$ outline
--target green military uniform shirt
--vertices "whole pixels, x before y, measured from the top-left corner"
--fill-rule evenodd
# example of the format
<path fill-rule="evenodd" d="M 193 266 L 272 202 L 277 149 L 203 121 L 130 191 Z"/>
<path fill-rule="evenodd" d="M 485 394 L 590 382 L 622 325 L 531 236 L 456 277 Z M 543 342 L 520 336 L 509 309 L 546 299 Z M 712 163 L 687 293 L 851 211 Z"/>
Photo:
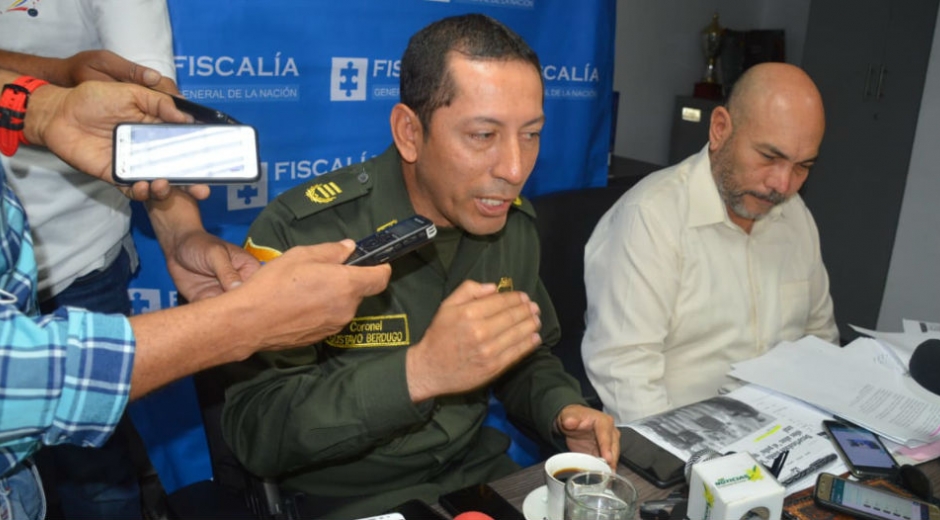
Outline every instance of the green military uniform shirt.
<path fill-rule="evenodd" d="M 511 416 L 532 426 L 545 440 L 552 438 L 555 417 L 566 404 L 584 404 L 578 385 L 546 347 L 557 341 L 560 332 L 554 310 L 538 276 L 539 246 L 530 203 L 520 198 L 510 211 L 504 230 L 490 236 L 463 235 L 447 271 L 430 244 L 393 262 L 393 275 L 385 293 L 364 299 L 353 321 L 338 333 L 311 347 L 258 355 L 230 369 L 242 381 L 229 389 L 222 420 L 226 439 L 244 465 L 257 475 L 275 477 L 287 488 L 325 497 L 372 496 L 328 517 L 374 515 L 411 497 L 431 500 L 444 491 L 498 478 L 516 469 L 505 453 L 509 443 L 503 434 L 482 426 L 488 410 L 488 388 L 415 404 L 410 401 L 405 372 L 406 348 L 420 341 L 443 300 L 466 279 L 499 284 L 500 288 L 526 292 L 540 307 L 544 345 L 494 382 L 490 388 Z M 250 228 L 246 248 L 273 256 L 294 246 L 365 237 L 386 225 L 414 214 L 403 180 L 398 152 L 393 146 L 377 158 L 314 179 L 281 195 L 263 211 Z"/>

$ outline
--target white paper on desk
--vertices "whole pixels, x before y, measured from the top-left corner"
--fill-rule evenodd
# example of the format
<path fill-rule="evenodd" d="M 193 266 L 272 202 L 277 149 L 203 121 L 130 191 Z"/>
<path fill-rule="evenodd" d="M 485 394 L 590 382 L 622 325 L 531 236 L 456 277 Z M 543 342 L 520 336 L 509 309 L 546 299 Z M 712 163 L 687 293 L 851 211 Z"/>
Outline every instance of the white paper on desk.
<path fill-rule="evenodd" d="M 872 362 L 869 358 L 855 355 L 853 349 L 840 348 L 812 336 L 808 336 L 796 342 L 783 342 L 760 357 L 732 365 L 731 376 L 764 386 L 812 404 L 907 446 L 914 446 L 940 439 L 940 399 L 931 399 L 923 393 L 915 393 L 916 384 L 911 378 Z"/>
<path fill-rule="evenodd" d="M 682 459 L 687 461 L 694 452 L 707 448 L 723 453 L 730 451 L 748 452 L 769 468 L 777 455 L 785 450 L 790 450 L 779 479 L 783 480 L 807 467 L 814 461 L 834 452 L 834 447 L 823 434 L 821 422 L 831 416 L 803 402 L 755 385 L 746 385 L 729 393 L 632 422 L 627 425 Z M 816 475 L 810 475 L 788 488 L 789 493 L 812 485 Z M 824 469 L 836 473 L 846 471 L 840 460 Z"/>
<path fill-rule="evenodd" d="M 915 348 L 928 339 L 940 339 L 940 331 L 892 333 L 875 331 L 849 324 L 849 326 L 855 331 L 873 338 L 881 342 L 885 348 L 893 348 L 893 352 L 898 356 L 903 363 L 906 369 Z"/>

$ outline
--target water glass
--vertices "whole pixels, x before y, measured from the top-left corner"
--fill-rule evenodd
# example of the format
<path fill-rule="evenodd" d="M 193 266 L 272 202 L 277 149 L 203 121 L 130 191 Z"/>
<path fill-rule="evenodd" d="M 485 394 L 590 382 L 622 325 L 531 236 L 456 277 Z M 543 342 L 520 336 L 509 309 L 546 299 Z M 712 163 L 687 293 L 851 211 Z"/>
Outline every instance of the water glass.
<path fill-rule="evenodd" d="M 587 471 L 572 476 L 567 482 L 565 488 L 565 509 L 564 520 L 633 520 L 636 513 L 638 494 L 635 488 L 629 480 L 615 474 L 593 471 Z"/>

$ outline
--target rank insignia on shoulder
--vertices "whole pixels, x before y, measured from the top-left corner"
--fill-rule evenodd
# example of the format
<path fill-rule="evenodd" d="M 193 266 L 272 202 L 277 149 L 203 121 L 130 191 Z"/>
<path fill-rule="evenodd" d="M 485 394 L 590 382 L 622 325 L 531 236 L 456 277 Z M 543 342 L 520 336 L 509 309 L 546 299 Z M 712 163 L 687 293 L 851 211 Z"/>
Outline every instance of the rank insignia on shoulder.
<path fill-rule="evenodd" d="M 310 186 L 305 192 L 306 197 L 311 201 L 318 204 L 326 204 L 334 201 L 343 191 L 335 182 L 328 182 L 326 183 L 320 183 Z"/>
<path fill-rule="evenodd" d="M 497 292 L 510 292 L 514 290 L 513 285 L 513 281 L 511 277 L 501 277 L 497 285 Z"/>

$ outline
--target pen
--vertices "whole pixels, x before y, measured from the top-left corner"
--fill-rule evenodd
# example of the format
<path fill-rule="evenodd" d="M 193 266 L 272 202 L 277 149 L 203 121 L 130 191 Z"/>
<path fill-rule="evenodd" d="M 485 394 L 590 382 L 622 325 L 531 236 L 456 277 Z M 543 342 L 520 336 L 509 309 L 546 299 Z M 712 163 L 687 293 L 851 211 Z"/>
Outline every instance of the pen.
<path fill-rule="evenodd" d="M 812 462 L 806 469 L 801 470 L 781 483 L 785 487 L 787 487 L 794 484 L 805 477 L 820 470 L 837 459 L 838 455 L 834 453 L 825 456 Z"/>

